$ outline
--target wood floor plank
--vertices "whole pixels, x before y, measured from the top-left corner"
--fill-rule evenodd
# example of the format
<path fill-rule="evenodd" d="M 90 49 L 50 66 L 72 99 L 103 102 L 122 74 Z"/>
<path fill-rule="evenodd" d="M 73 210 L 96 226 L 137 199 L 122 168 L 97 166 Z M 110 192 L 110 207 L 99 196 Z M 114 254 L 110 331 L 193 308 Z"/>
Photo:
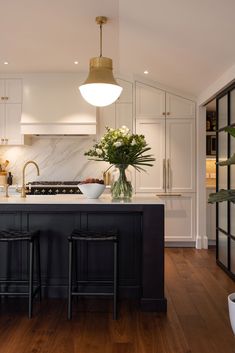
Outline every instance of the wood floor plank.
<path fill-rule="evenodd" d="M 65 300 L 43 300 L 41 305 L 36 305 L 37 309 L 32 320 L 27 319 L 27 301 L 12 300 L 0 302 L 0 353 L 213 353 L 235 353 L 235 339 L 231 329 L 228 316 L 227 299 L 228 294 L 235 291 L 235 283 L 216 265 L 214 249 L 204 250 L 170 248 L 165 251 L 166 271 L 165 270 L 166 296 L 168 300 L 168 314 L 144 313 L 140 311 L 136 302 L 125 300 L 120 305 L 119 319 L 116 321 L 112 320 L 112 301 L 105 301 L 92 304 L 88 301 L 73 305 L 73 317 L 72 321 L 67 321 L 67 306 Z"/>

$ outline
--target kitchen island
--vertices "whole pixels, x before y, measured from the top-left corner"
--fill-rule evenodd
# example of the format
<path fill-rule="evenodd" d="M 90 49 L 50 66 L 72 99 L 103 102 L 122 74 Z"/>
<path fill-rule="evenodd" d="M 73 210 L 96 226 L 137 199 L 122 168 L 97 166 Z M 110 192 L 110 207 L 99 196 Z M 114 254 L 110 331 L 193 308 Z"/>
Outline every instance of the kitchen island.
<path fill-rule="evenodd" d="M 0 229 L 40 230 L 42 281 L 44 295 L 52 297 L 66 297 L 67 293 L 68 261 L 68 251 L 67 238 L 74 228 L 91 229 L 99 230 L 115 228 L 119 230 L 120 237 L 119 248 L 119 279 L 120 297 L 138 298 L 143 311 L 166 311 L 167 303 L 164 293 L 164 203 L 156 197 L 135 197 L 129 202 L 113 202 L 108 194 L 96 200 L 89 200 L 80 195 L 54 195 L 52 196 L 28 196 L 25 200 L 16 195 L 9 198 L 0 197 Z M 78 275 L 80 279 L 85 280 L 90 278 L 97 280 L 103 280 L 112 277 L 112 252 L 109 244 L 83 244 L 78 249 Z M 0 248 L 0 277 L 3 277 L 9 264 L 9 255 L 13 263 L 13 276 L 19 275 L 23 277 L 27 270 L 27 265 L 24 254 L 27 250 L 24 246 L 6 249 L 4 243 Z M 94 289 L 99 290 L 98 286 Z"/>

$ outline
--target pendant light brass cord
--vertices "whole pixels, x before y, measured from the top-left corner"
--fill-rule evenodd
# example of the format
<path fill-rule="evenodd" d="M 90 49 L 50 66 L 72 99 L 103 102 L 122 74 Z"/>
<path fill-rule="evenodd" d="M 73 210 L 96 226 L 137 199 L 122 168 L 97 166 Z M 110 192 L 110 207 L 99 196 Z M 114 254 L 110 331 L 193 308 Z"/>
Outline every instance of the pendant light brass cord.
<path fill-rule="evenodd" d="M 102 22 L 100 25 L 100 57 L 102 57 Z"/>

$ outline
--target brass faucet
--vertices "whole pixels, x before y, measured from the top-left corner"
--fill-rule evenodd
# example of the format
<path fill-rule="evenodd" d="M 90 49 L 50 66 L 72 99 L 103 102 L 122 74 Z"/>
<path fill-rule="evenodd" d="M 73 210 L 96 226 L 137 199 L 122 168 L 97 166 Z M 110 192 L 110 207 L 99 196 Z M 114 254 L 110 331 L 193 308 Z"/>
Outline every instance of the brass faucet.
<path fill-rule="evenodd" d="M 38 176 L 40 175 L 39 168 L 36 162 L 35 161 L 31 161 L 31 160 L 29 161 L 24 164 L 23 171 L 23 180 L 22 185 L 21 196 L 22 198 L 26 198 L 26 192 L 25 177 L 25 173 L 26 167 L 30 164 L 34 164 L 37 170 L 37 174 Z"/>
<path fill-rule="evenodd" d="M 9 198 L 9 191 L 8 193 L 9 188 L 9 184 L 5 184 L 5 197 L 8 198 Z"/>

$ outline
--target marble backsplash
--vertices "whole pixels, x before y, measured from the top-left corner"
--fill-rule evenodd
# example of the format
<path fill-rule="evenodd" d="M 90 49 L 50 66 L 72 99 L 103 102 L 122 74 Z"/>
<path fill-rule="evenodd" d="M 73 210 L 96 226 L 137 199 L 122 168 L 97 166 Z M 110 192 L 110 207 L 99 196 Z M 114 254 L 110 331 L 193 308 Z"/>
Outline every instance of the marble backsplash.
<path fill-rule="evenodd" d="M 9 160 L 10 162 L 7 170 L 12 172 L 13 176 L 13 184 L 22 184 L 22 170 L 24 163 L 29 160 L 33 160 L 39 165 L 40 171 L 40 176 L 36 176 L 36 170 L 34 166 L 28 166 L 26 174 L 26 181 L 33 181 L 39 180 L 48 181 L 66 181 L 80 180 L 89 177 L 102 178 L 102 173 L 110 166 L 104 162 L 89 161 L 87 157 L 83 155 L 85 151 L 92 147 L 95 141 L 93 136 L 79 136 L 77 137 L 32 137 L 31 145 L 19 146 L 0 146 L 0 161 Z"/>

